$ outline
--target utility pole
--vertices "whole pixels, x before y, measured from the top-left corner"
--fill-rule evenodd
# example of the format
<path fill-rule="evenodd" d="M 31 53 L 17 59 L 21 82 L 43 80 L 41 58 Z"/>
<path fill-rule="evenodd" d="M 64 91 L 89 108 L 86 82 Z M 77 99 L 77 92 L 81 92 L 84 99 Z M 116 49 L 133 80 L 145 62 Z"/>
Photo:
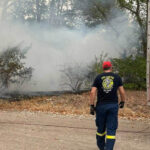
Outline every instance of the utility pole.
<path fill-rule="evenodd" d="M 150 0 L 148 0 L 148 4 L 147 9 L 148 7 L 147 12 L 147 103 L 150 107 Z"/>

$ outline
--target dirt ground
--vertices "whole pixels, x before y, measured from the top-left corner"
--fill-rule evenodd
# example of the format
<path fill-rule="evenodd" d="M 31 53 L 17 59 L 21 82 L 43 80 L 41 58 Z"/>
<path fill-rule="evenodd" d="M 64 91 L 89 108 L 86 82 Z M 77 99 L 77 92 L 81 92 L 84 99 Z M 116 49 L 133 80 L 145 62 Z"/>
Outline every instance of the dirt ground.
<path fill-rule="evenodd" d="M 96 129 L 94 120 L 96 119 L 93 116 L 73 115 L 62 115 L 43 112 L 35 112 L 23 111 L 21 112 L 17 111 L 0 111 L 0 150 L 98 150 L 96 146 L 96 141 L 95 137 Z M 133 121 L 119 119 L 119 128 L 117 134 L 117 141 L 115 146 L 115 150 L 150 150 L 150 121 L 137 121 L 139 120 Z"/>

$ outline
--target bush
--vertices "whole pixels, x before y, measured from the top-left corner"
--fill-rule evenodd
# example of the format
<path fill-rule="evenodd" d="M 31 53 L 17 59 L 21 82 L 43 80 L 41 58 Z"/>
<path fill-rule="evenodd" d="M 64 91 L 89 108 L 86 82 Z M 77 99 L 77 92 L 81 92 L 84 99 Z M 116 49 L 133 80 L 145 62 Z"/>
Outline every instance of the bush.
<path fill-rule="evenodd" d="M 71 65 L 67 65 L 63 66 L 64 67 L 60 70 L 62 74 L 61 80 L 62 78 L 62 84 L 60 84 L 64 87 L 62 88 L 68 89 L 76 93 L 78 93 L 82 90 L 86 89 L 87 73 L 87 69 L 84 67 L 78 64 L 69 64 Z"/>
<path fill-rule="evenodd" d="M 129 89 L 135 89 L 139 90 L 146 89 L 146 59 L 144 57 L 140 56 L 128 56 L 130 57 L 122 58 L 123 59 L 119 58 L 112 59 L 112 61 L 114 68 L 113 68 L 115 73 L 116 72 L 123 78 L 124 86 Z"/>
<path fill-rule="evenodd" d="M 86 82 L 89 88 L 91 88 L 91 83 L 92 85 L 93 81 L 97 75 L 103 72 L 103 68 L 102 67 L 103 61 L 108 60 L 106 59 L 111 59 L 109 58 L 108 57 L 107 53 L 102 52 L 99 57 L 95 56 L 95 58 L 93 62 L 88 66 L 88 72 L 86 78 L 87 76 L 87 82 Z"/>

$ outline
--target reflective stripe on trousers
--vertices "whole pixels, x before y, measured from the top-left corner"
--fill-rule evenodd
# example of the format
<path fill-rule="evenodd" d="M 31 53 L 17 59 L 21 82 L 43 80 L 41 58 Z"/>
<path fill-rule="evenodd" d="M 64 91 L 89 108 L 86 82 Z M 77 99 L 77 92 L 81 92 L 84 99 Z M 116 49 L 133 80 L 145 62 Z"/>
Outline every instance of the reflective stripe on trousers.
<path fill-rule="evenodd" d="M 102 136 L 100 137 L 105 136 L 106 135 L 106 138 L 107 139 L 116 139 L 116 136 L 108 135 L 105 134 L 107 133 L 106 132 L 102 133 L 97 133 L 99 132 L 95 133 L 99 136 Z"/>
<path fill-rule="evenodd" d="M 102 133 L 97 133 L 99 132 L 95 133 L 99 136 L 103 136 L 106 135 L 106 132 Z"/>

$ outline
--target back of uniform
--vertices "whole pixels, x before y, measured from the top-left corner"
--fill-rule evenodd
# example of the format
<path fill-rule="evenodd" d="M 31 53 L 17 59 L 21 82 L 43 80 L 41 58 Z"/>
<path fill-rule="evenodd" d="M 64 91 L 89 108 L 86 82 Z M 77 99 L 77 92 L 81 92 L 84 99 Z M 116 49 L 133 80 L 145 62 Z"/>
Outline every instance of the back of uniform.
<path fill-rule="evenodd" d="M 106 73 L 106 72 L 97 76 L 93 84 L 93 87 L 96 87 L 98 91 L 97 92 L 97 96 L 96 115 L 96 121 L 97 129 L 98 127 L 96 138 L 97 136 L 97 144 L 100 149 L 101 150 L 113 150 L 114 145 L 116 137 L 115 138 L 117 127 L 118 129 L 118 98 L 117 91 L 119 87 L 123 85 L 122 82 L 121 78 L 118 75 L 111 72 Z M 106 138 L 106 143 L 105 140 L 105 136 Z"/>
<path fill-rule="evenodd" d="M 93 87 L 95 87 L 98 89 L 97 102 L 97 106 L 98 104 L 111 103 L 118 103 L 118 97 L 117 93 L 118 87 L 123 85 L 122 82 L 121 78 L 118 75 L 111 72 L 107 72 L 109 73 L 103 73 L 97 76 L 93 84 Z"/>

